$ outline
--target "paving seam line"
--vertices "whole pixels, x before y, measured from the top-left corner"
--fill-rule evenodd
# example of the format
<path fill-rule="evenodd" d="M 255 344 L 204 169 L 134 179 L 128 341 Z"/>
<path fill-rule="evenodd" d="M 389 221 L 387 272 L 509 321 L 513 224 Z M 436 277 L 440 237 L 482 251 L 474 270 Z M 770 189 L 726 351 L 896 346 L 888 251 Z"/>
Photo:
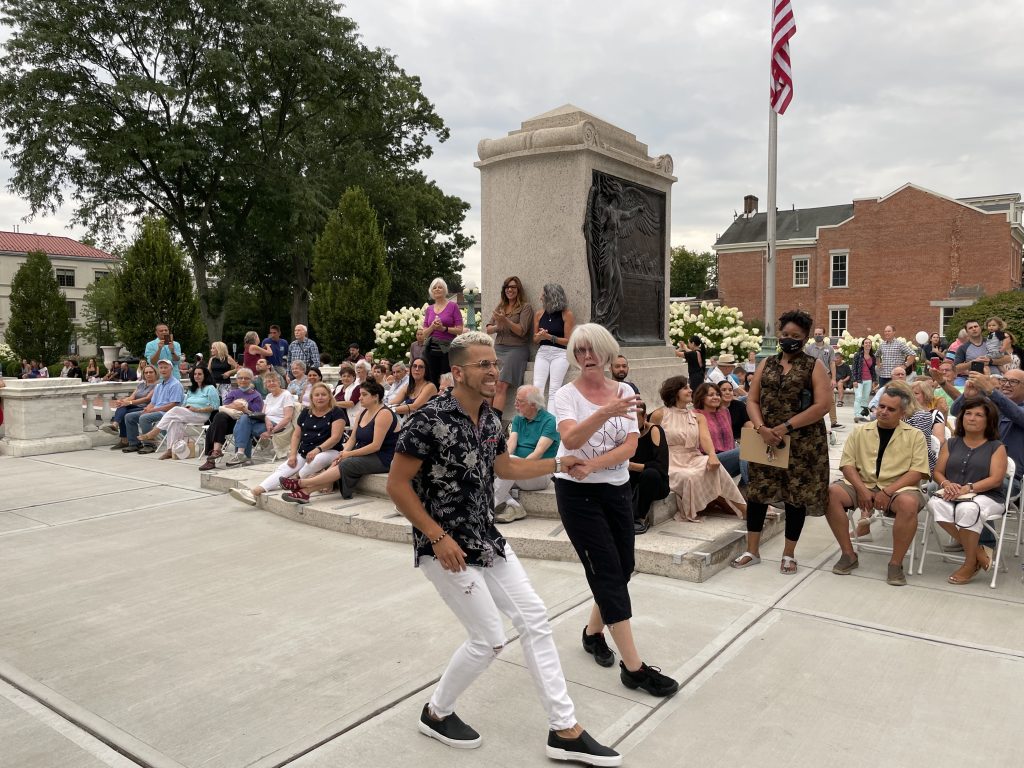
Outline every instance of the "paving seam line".
<path fill-rule="evenodd" d="M 87 468 L 79 467 L 54 461 L 48 461 L 34 456 L 25 458 L 65 469 L 74 469 L 98 475 L 115 478 L 123 480 L 135 480 L 153 485 L 173 487 L 193 491 L 197 490 L 194 486 L 178 485 L 173 483 L 163 482 L 155 482 L 149 479 L 115 473 L 93 468 Z"/>
<path fill-rule="evenodd" d="M 145 768 L 184 768 L 186 767 L 106 720 L 23 673 L 5 661 L 0 660 L 0 679 L 101 742 L 119 754 Z"/>
<path fill-rule="evenodd" d="M 10 510 L 4 510 L 37 524 L 36 527 L 12 530 L 0 533 L 1 536 L 23 533 L 30 531 L 37 531 L 41 528 L 53 528 L 86 523 L 93 521 L 152 509 L 166 505 L 199 500 L 197 499 L 174 499 L 176 500 L 163 501 L 118 511 L 99 514 L 77 519 L 54 523 L 48 523 L 29 517 L 21 512 Z M 29 510 L 50 505 L 97 498 L 97 496 L 76 498 L 21 508 L 21 510 Z M 149 489 L 164 487 L 186 490 L 178 486 L 172 486 L 164 484 L 153 484 Z M 105 496 L 113 494 L 101 494 Z"/>

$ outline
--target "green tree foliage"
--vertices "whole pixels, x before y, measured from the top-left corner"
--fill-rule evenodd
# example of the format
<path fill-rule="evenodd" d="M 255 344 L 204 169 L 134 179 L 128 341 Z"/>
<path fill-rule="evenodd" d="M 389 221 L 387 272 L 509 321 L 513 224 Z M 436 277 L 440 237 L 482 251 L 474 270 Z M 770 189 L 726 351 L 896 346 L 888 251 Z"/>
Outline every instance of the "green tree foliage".
<path fill-rule="evenodd" d="M 385 246 L 376 216 L 365 193 L 359 188 L 351 188 L 344 193 L 337 208 L 329 217 L 323 232 L 314 245 L 313 278 L 313 297 L 311 303 L 311 318 L 321 345 L 336 359 L 341 359 L 352 341 L 358 342 L 366 349 L 373 338 L 373 327 L 386 308 L 391 282 L 385 263 Z"/>
<path fill-rule="evenodd" d="M 707 290 L 717 286 L 717 259 L 714 253 L 709 251 L 701 252 L 692 251 L 683 246 L 672 247 L 670 269 L 670 295 L 676 297 L 699 297 Z"/>
<path fill-rule="evenodd" d="M 7 342 L 19 358 L 36 359 L 45 363 L 51 363 L 67 355 L 74 336 L 74 327 L 69 315 L 67 301 L 59 285 L 49 258 L 44 252 L 36 251 L 28 254 L 26 262 L 16 272 L 11 283 L 10 304 L 10 320 L 5 334 Z"/>
<path fill-rule="evenodd" d="M 1007 330 L 1012 333 L 1019 345 L 1024 343 L 1024 292 L 1016 291 L 1006 291 L 979 299 L 975 304 L 957 310 L 945 327 L 946 338 L 950 343 L 956 339 L 959 332 L 968 321 L 975 320 L 981 324 L 986 336 L 988 332 L 985 328 L 986 321 L 992 317 L 999 317 L 1007 323 Z"/>
<path fill-rule="evenodd" d="M 166 222 L 150 216 L 143 221 L 139 233 L 109 277 L 102 280 L 112 282 L 116 296 L 114 319 L 118 337 L 130 351 L 141 355 L 147 342 L 155 337 L 155 326 L 159 323 L 166 323 L 185 356 L 205 349 L 205 330 L 200 318 L 195 289 L 181 249 L 173 242 Z"/>
<path fill-rule="evenodd" d="M 83 323 L 78 330 L 79 336 L 85 341 L 98 346 L 115 345 L 117 341 L 114 319 L 116 315 L 118 298 L 114 282 L 106 278 L 100 278 L 89 285 L 84 293 Z"/>
<path fill-rule="evenodd" d="M 134 0 L 2 0 L 3 23 L 12 30 L 0 56 L 0 115 L 14 172 L 9 188 L 28 200 L 34 213 L 62 204 L 65 189 L 75 190 L 75 219 L 96 232 L 117 232 L 127 216 L 152 213 L 165 218 L 191 262 L 203 318 L 211 338 L 221 338 L 228 297 L 239 283 L 258 290 L 282 284 L 291 288 L 292 321 L 304 321 L 310 288 L 313 243 L 343 190 L 358 184 L 367 190 L 386 233 L 389 271 L 397 278 L 393 306 L 405 302 L 415 280 L 418 295 L 431 275 L 457 275 L 468 240 L 458 232 L 467 205 L 438 191 L 415 167 L 431 154 L 430 137 L 443 142 L 449 134 L 415 78 L 402 71 L 390 53 L 361 44 L 354 21 L 343 16 L 334 0 L 240 0 L 230 3 Z"/>

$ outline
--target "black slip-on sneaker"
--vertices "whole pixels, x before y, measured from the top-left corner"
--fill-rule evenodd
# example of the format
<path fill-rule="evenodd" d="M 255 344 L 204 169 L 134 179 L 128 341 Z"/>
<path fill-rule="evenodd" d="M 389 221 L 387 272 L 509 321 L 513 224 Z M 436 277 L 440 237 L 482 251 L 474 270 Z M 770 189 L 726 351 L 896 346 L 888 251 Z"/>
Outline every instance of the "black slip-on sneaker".
<path fill-rule="evenodd" d="M 561 738 L 555 731 L 549 731 L 546 752 L 547 756 L 551 759 L 565 761 L 573 761 L 593 766 L 620 766 L 623 758 L 615 751 L 600 744 L 584 730 L 579 737 L 572 739 Z"/>
<path fill-rule="evenodd" d="M 610 649 L 605 640 L 603 633 L 599 633 L 595 635 L 589 635 L 585 626 L 582 633 L 582 644 L 585 651 L 594 656 L 595 660 L 600 666 L 609 667 L 614 663 L 614 652 Z"/>
<path fill-rule="evenodd" d="M 627 688 L 634 689 L 640 688 L 653 696 L 666 697 L 675 694 L 678 690 L 678 682 L 662 674 L 660 668 L 649 666 L 643 663 L 640 669 L 635 672 L 630 672 L 620 660 L 620 680 Z"/>
<path fill-rule="evenodd" d="M 419 729 L 421 733 L 437 740 L 450 747 L 462 749 L 473 749 L 479 747 L 481 743 L 481 737 L 475 730 L 466 724 L 454 713 L 440 720 L 435 720 L 429 713 L 429 703 L 423 707 L 419 724 Z"/>

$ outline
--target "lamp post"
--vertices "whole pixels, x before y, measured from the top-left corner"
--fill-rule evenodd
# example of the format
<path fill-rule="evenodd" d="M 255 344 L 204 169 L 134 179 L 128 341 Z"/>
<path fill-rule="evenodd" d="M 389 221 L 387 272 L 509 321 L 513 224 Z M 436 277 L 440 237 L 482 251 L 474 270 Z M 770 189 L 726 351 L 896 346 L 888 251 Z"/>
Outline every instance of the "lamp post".
<path fill-rule="evenodd" d="M 476 331 L 475 303 L 479 295 L 479 290 L 474 280 L 467 280 L 464 286 L 463 295 L 468 308 L 466 326 L 471 331 Z"/>

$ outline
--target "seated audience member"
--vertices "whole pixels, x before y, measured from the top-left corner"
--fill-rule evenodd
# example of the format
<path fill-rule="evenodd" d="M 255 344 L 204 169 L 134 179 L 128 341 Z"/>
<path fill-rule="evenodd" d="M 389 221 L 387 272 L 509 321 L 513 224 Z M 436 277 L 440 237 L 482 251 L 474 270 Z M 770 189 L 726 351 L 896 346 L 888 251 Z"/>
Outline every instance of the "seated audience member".
<path fill-rule="evenodd" d="M 139 433 L 144 432 L 149 433 L 164 414 L 182 402 L 185 396 L 180 382 L 175 373 L 173 363 L 166 358 L 161 358 L 156 366 L 160 379 L 155 386 L 149 402 L 142 410 L 127 413 L 124 417 L 127 446 L 123 448 L 123 452 L 137 452 L 144 454 L 155 452 L 155 445 L 140 443 Z"/>
<path fill-rule="evenodd" d="M 736 359 L 734 355 L 730 353 L 726 353 L 718 356 L 718 369 L 722 375 L 724 380 L 730 381 L 734 387 L 740 387 L 742 383 L 736 363 Z"/>
<path fill-rule="evenodd" d="M 954 401 L 963 393 L 955 385 L 956 376 L 953 363 L 945 359 L 939 366 L 938 370 L 928 368 L 928 372 L 937 388 L 936 392 L 937 396 L 944 399 L 948 407 L 952 406 Z"/>
<path fill-rule="evenodd" d="M 322 381 L 322 374 L 319 367 L 311 366 L 307 368 L 306 379 L 306 385 L 301 395 L 298 399 L 298 404 L 302 407 L 309 407 L 312 389 L 315 384 Z"/>
<path fill-rule="evenodd" d="M 292 393 L 298 403 L 300 403 L 304 391 L 307 385 L 306 375 L 307 371 L 307 366 L 305 362 L 301 360 L 296 360 L 291 362 L 290 367 L 290 380 L 287 387 L 288 391 Z"/>
<path fill-rule="evenodd" d="M 372 378 L 386 390 L 387 386 L 388 368 L 386 364 L 380 363 L 373 364 L 372 374 Z"/>
<path fill-rule="evenodd" d="M 366 474 L 384 474 L 389 471 L 397 442 L 399 425 L 397 417 L 380 401 L 384 390 L 377 382 L 369 381 L 360 386 L 360 399 L 363 409 L 343 449 L 333 460 L 331 466 L 318 474 L 305 477 L 282 479 L 281 484 L 291 491 L 281 497 L 288 502 L 307 504 L 313 491 L 327 491 L 340 479 L 342 499 L 352 499 L 358 481 Z M 241 500 L 248 502 L 243 493 L 235 496 Z"/>
<path fill-rule="evenodd" d="M 523 385 L 516 391 L 514 406 L 516 414 L 512 419 L 507 448 L 510 457 L 521 459 L 555 458 L 560 442 L 555 416 L 545 409 L 546 400 L 538 388 L 531 385 Z M 523 480 L 509 480 L 496 477 L 494 483 L 495 522 L 503 524 L 526 518 L 527 514 L 518 500 L 512 497 L 511 492 L 514 487 L 529 491 L 543 490 L 552 482 L 549 474 Z"/>
<path fill-rule="evenodd" d="M 439 382 L 440 386 L 437 395 L 442 395 L 447 393 L 454 388 L 454 378 L 450 371 L 441 375 Z"/>
<path fill-rule="evenodd" d="M 620 354 L 612 361 L 610 368 L 612 379 L 617 382 L 625 384 L 631 388 L 635 394 L 640 395 L 639 388 L 632 382 L 628 380 L 629 370 L 629 365 L 628 360 L 624 355 Z"/>
<path fill-rule="evenodd" d="M 991 401 L 981 396 L 963 400 L 954 436 L 942 446 L 934 477 L 940 488 L 941 498 L 933 498 L 928 502 L 936 523 L 962 546 L 964 554 L 964 564 L 947 578 L 950 584 L 961 585 L 970 582 L 979 570 L 990 570 L 993 558 L 991 549 L 978 545 L 984 522 L 1001 516 L 1004 510 L 1005 494 L 1003 483 L 1008 464 L 1006 448 L 998 438 L 999 412 Z"/>
<path fill-rule="evenodd" d="M 837 354 L 836 359 L 836 394 L 839 407 L 845 407 L 845 394 L 847 390 L 851 388 L 852 369 L 841 354 Z"/>
<path fill-rule="evenodd" d="M 100 369 L 96 358 L 90 358 L 84 373 L 79 367 L 78 369 L 80 378 L 85 382 L 92 382 L 100 379 Z M 74 368 L 72 371 L 72 376 L 74 373 Z"/>
<path fill-rule="evenodd" d="M 199 425 L 205 423 L 220 405 L 220 397 L 216 388 L 211 384 L 212 376 L 204 366 L 196 365 L 189 373 L 190 385 L 182 404 L 167 411 L 148 434 L 140 435 L 140 440 L 147 443 L 156 441 L 161 431 L 166 431 L 168 448 L 159 458 L 163 460 L 174 458 L 183 459 L 195 457 L 195 446 L 193 441 L 185 439 L 187 425 Z"/>
<path fill-rule="evenodd" d="M 892 369 L 889 381 L 902 382 L 907 384 L 907 371 L 901 366 L 897 366 Z M 872 398 L 868 405 L 868 409 L 870 414 L 870 418 L 874 418 L 876 409 L 879 401 L 883 394 L 884 386 L 880 386 Z"/>
<path fill-rule="evenodd" d="M 670 487 L 676 495 L 677 510 L 675 518 L 681 522 L 704 522 L 699 515 L 714 502 L 725 503 L 740 518 L 746 513 L 746 503 L 736 485 L 717 457 L 705 417 L 698 412 L 688 409 L 693 397 L 685 376 L 674 376 L 663 382 L 659 392 L 665 405 L 651 414 L 651 421 L 663 427 L 669 452 L 669 473 Z"/>
<path fill-rule="evenodd" d="M 722 400 L 722 408 L 727 409 L 729 413 L 733 437 L 736 442 L 740 439 L 743 426 L 749 422 L 745 404 L 736 395 L 736 391 L 731 382 L 725 381 L 718 385 Z"/>
<path fill-rule="evenodd" d="M 629 463 L 630 482 L 632 494 L 634 533 L 638 535 L 645 533 L 653 523 L 650 513 L 650 508 L 654 502 L 665 498 L 670 494 L 669 477 L 669 459 L 667 443 L 664 432 L 660 426 L 649 422 L 646 418 L 646 404 L 641 402 L 636 405 L 636 416 L 640 433 L 636 451 Z"/>
<path fill-rule="evenodd" d="M 410 367 L 409 381 L 401 391 L 397 393 L 393 401 L 397 401 L 394 410 L 397 415 L 404 417 L 420 408 L 433 397 L 437 394 L 437 388 L 426 377 L 426 361 L 421 358 L 414 359 Z"/>
<path fill-rule="evenodd" d="M 268 393 L 265 377 L 269 370 L 273 370 L 265 357 L 257 357 L 255 364 L 255 368 L 253 368 L 254 378 L 253 384 L 262 397 L 266 397 Z M 284 376 L 279 374 L 282 385 L 284 389 Z"/>
<path fill-rule="evenodd" d="M 342 442 L 345 425 L 344 411 L 335 405 L 330 388 L 324 382 L 315 384 L 311 397 L 311 406 L 300 413 L 296 427 L 293 431 L 287 460 L 275 469 L 273 473 L 252 489 L 232 492 L 233 497 L 254 506 L 262 494 L 279 489 L 283 480 L 298 474 L 299 478 L 309 477 L 327 468 L 339 453 L 337 448 Z"/>
<path fill-rule="evenodd" d="M 263 412 L 263 400 L 253 383 L 253 372 L 243 366 L 235 375 L 236 387 L 229 391 L 207 430 L 205 443 L 206 461 L 199 467 L 199 471 L 209 471 L 216 467 L 215 461 L 223 456 L 222 448 L 228 433 L 233 433 L 236 421 L 244 415 Z"/>
<path fill-rule="evenodd" d="M 743 365 L 744 373 L 751 374 L 755 373 L 757 366 L 757 351 L 752 349 L 748 351 L 747 358 Z"/>
<path fill-rule="evenodd" d="M 110 450 L 119 450 L 128 447 L 128 441 L 125 418 L 130 413 L 142 410 L 149 402 L 158 380 L 157 370 L 151 366 L 147 366 L 143 375 L 143 379 L 130 396 L 112 400 L 111 404 L 116 408 L 112 423 L 104 426 L 104 430 L 119 435 L 120 439 L 118 443 L 112 446 Z"/>
<path fill-rule="evenodd" d="M 952 415 L 958 418 L 967 399 L 979 396 L 983 396 L 991 400 L 999 412 L 999 436 L 1007 451 L 1009 458 L 1015 462 L 1015 477 L 1019 483 L 1024 473 L 1024 371 L 1015 369 L 1008 371 L 1001 380 L 972 372 L 962 394 L 958 395 L 951 408 Z M 957 390 L 947 383 L 943 386 L 948 395 Z"/>
<path fill-rule="evenodd" d="M 847 509 L 860 508 L 864 520 L 876 509 L 895 519 L 892 530 L 893 548 L 887 571 L 887 583 L 894 586 L 906 585 L 903 561 L 917 531 L 918 514 L 926 502 L 919 483 L 929 476 L 928 453 L 924 435 L 903 420 L 913 398 L 901 388 L 885 386 L 877 407 L 877 420 L 857 426 L 844 445 L 840 466 L 844 478 L 830 485 L 827 520 L 843 554 L 833 568 L 833 574 L 846 575 L 859 566 L 859 560 L 851 542 Z"/>
<path fill-rule="evenodd" d="M 743 484 L 747 482 L 747 463 L 740 460 L 736 440 L 733 436 L 732 416 L 724 406 L 719 387 L 733 383 L 727 378 L 719 385 L 707 383 L 701 385 L 693 395 L 693 408 L 704 416 L 716 455 L 719 461 L 731 477 L 741 476 Z"/>
<path fill-rule="evenodd" d="M 395 396 L 399 394 L 408 383 L 408 369 L 405 363 L 399 361 L 392 364 L 385 391 L 385 401 L 387 405 L 392 406 L 396 405 Z"/>
<path fill-rule="evenodd" d="M 708 360 L 708 364 L 705 375 L 704 381 L 707 383 L 718 383 L 725 379 L 724 373 L 718 368 L 719 356 L 711 356 Z"/>
<path fill-rule="evenodd" d="M 73 361 L 69 358 L 65 358 L 62 363 L 62 368 L 58 376 L 60 378 L 69 378 L 69 374 L 73 367 Z"/>
<path fill-rule="evenodd" d="M 918 408 L 915 414 L 923 414 L 914 418 L 907 417 L 908 423 L 919 428 L 925 433 L 926 437 L 933 436 L 939 441 L 940 446 L 947 439 L 946 426 L 946 412 L 937 406 L 937 401 L 944 403 L 943 399 L 937 396 L 937 391 L 931 379 L 922 377 L 916 380 L 910 387 L 914 397 L 914 402 Z M 931 454 L 931 446 L 929 440 L 929 449 Z"/>
<path fill-rule="evenodd" d="M 103 382 L 121 381 L 120 375 L 121 371 L 121 363 L 115 360 L 111 365 L 106 374 L 102 378 Z"/>
<path fill-rule="evenodd" d="M 357 384 L 361 384 L 372 378 L 372 365 L 364 359 L 357 361 L 354 365 Z"/>
<path fill-rule="evenodd" d="M 283 387 L 283 380 L 275 370 L 267 370 L 264 375 L 264 381 L 267 393 L 263 400 L 263 413 L 250 413 L 242 414 L 235 423 L 233 434 L 236 451 L 235 455 L 225 464 L 232 467 L 252 464 L 253 439 L 272 440 L 276 459 L 279 455 L 287 455 L 293 423 L 295 408 L 294 396 Z"/>
<path fill-rule="evenodd" d="M 337 406 L 345 410 L 348 425 L 355 424 L 362 409 L 360 402 L 360 386 L 357 380 L 354 366 L 346 362 L 339 367 L 339 381 L 334 390 L 334 398 Z"/>

